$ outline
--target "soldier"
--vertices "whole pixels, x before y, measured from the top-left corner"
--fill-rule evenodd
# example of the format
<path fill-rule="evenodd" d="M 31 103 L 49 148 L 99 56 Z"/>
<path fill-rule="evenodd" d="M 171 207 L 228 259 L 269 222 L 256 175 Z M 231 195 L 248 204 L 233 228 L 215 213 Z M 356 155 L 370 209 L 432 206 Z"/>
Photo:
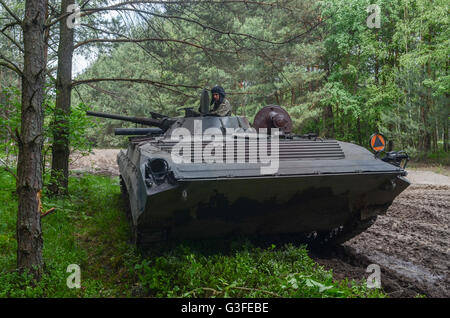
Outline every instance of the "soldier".
<path fill-rule="evenodd" d="M 212 115 L 225 116 L 229 116 L 231 115 L 232 107 L 228 100 L 225 97 L 225 93 L 224 89 L 220 86 L 216 86 L 211 89 L 212 97 L 212 99 L 210 105 L 214 105 L 213 109 L 208 113 Z"/>

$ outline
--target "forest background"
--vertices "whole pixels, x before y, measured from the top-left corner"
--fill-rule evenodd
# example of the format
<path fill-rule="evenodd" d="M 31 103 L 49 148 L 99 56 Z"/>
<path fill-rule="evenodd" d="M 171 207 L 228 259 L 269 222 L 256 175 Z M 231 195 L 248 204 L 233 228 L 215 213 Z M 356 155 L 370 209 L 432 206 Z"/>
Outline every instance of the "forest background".
<path fill-rule="evenodd" d="M 198 1 L 172 4 L 131 5 L 136 11 L 121 11 L 105 10 L 97 15 L 81 16 L 81 26 L 75 28 L 74 68 L 79 70 L 82 59 L 90 61 L 89 66 L 76 74 L 72 85 L 71 120 L 71 147 L 79 149 L 94 147 L 124 147 L 126 139 L 113 136 L 113 128 L 133 125 L 113 120 L 101 120 L 94 124 L 83 116 L 86 109 L 133 116 L 150 116 L 150 111 L 176 116 L 182 115 L 181 107 L 198 107 L 201 88 L 219 84 L 225 88 L 235 115 L 247 116 L 251 122 L 259 109 L 268 104 L 278 104 L 287 109 L 294 122 L 294 132 L 300 134 L 314 132 L 322 136 L 356 143 L 367 147 L 370 135 L 375 132 L 383 133 L 391 143 L 391 149 L 406 150 L 414 159 L 438 158 L 448 160 L 449 76 L 449 5 L 447 1 L 405 0 L 392 1 L 340 0 L 313 1 L 309 0 L 289 1 L 260 1 L 256 3 Z M 20 121 L 20 78 L 11 70 L 0 68 L 0 126 L 1 154 L 15 153 L 13 133 Z M 49 163 L 53 138 L 51 123 L 55 121 L 56 84 L 48 76 L 45 102 L 47 135 L 44 150 Z M 9 42 L 8 36 L 21 44 L 14 27 L 4 28 L 0 43 L 2 56 L 20 66 L 22 52 Z M 59 39 L 58 32 L 50 35 L 48 68 L 55 79 L 58 59 L 56 44 Z M 89 6 L 112 5 L 107 1 L 90 1 Z M 16 11 L 23 10 L 23 4 L 10 0 Z M 379 12 L 372 8 L 370 4 L 377 4 Z M 59 10 L 56 0 L 53 9 Z"/>

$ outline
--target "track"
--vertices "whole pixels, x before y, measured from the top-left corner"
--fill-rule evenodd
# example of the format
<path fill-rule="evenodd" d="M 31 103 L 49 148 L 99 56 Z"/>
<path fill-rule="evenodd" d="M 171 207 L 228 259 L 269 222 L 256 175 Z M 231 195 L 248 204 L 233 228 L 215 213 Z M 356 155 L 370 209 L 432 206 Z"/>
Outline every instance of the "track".
<path fill-rule="evenodd" d="M 376 222 L 368 230 L 333 250 L 321 251 L 313 251 L 311 255 L 320 264 L 333 271 L 337 278 L 349 277 L 356 280 L 365 282 L 370 273 L 366 273 L 366 269 L 369 264 L 378 264 L 381 269 L 381 283 L 383 290 L 393 297 L 413 297 L 419 294 L 431 297 L 450 297 L 450 278 L 449 274 L 450 262 L 450 186 L 446 185 L 416 184 L 412 185 L 396 199 L 384 216 L 379 216 Z"/>

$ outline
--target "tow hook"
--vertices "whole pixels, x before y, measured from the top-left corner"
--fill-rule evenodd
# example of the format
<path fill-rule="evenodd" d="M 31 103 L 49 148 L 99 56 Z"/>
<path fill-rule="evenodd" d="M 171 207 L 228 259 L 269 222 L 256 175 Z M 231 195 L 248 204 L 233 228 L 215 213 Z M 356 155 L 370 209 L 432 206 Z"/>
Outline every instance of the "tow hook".
<path fill-rule="evenodd" d="M 390 151 L 392 152 L 387 152 L 384 158 L 381 159 L 386 162 L 387 162 L 403 169 L 405 169 L 409 160 L 409 158 L 408 154 L 404 151 Z M 402 165 L 402 161 L 404 161 L 403 166 Z"/>

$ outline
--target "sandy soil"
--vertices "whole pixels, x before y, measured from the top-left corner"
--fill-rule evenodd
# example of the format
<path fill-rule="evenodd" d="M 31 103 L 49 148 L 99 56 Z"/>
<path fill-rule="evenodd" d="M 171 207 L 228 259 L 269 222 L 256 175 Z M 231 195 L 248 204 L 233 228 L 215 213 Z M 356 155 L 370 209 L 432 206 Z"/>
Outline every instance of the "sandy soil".
<path fill-rule="evenodd" d="M 393 297 L 413 297 L 419 294 L 431 297 L 450 297 L 450 177 L 429 171 L 412 170 L 407 177 L 413 184 L 397 198 L 384 216 L 379 216 L 375 224 L 365 232 L 340 246 L 331 250 L 311 252 L 311 256 L 320 264 L 328 269 L 332 269 L 337 279 L 346 277 L 360 281 L 365 282 L 370 273 L 366 273 L 367 265 L 372 264 L 378 264 L 381 269 L 381 283 L 383 290 Z M 114 175 L 119 175 L 116 159 L 119 150 L 111 149 L 104 150 L 94 150 L 94 154 L 80 159 L 77 155 L 72 156 L 74 160 L 71 165 L 73 172 L 87 172 Z"/>
<path fill-rule="evenodd" d="M 86 172 L 98 174 L 103 174 L 117 176 L 119 175 L 119 170 L 116 159 L 120 149 L 94 149 L 92 154 L 87 156 L 83 156 L 77 152 L 71 156 L 70 170 L 74 173 L 79 173 Z"/>

